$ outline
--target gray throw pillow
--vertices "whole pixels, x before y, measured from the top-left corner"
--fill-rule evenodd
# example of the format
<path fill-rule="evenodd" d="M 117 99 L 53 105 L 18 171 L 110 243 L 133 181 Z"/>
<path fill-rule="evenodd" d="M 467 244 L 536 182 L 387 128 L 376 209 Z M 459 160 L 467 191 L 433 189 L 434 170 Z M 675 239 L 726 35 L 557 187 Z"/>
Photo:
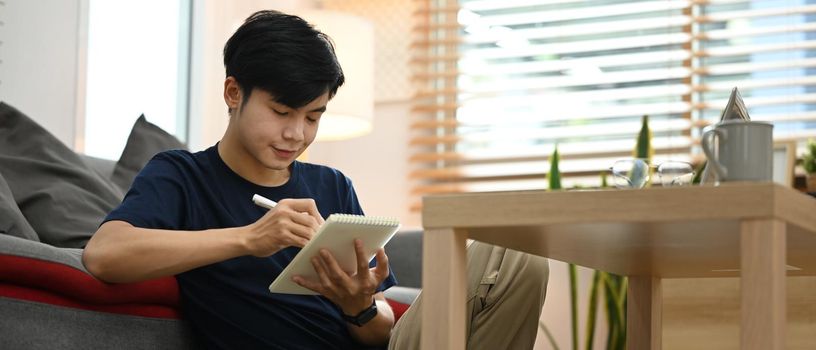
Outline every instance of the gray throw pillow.
<path fill-rule="evenodd" d="M 111 179 L 123 192 L 127 192 L 130 188 L 135 177 L 153 156 L 160 152 L 173 149 L 187 149 L 185 145 L 172 135 L 163 130 L 159 127 L 147 121 L 143 114 L 135 122 L 130 134 L 126 145 L 121 156 L 114 169 Z"/>
<path fill-rule="evenodd" d="M 0 176 L 0 233 L 35 241 L 40 241 L 36 233 L 19 209 L 14 199 L 11 191 L 1 173 Z"/>
<path fill-rule="evenodd" d="M 107 213 L 121 202 L 122 192 L 114 184 L 88 167 L 77 154 L 67 147 L 41 126 L 8 104 L 0 102 L 0 171 L 7 183 L 20 210 L 36 233 L 41 241 L 58 247 L 79 248 L 84 247 Z"/>

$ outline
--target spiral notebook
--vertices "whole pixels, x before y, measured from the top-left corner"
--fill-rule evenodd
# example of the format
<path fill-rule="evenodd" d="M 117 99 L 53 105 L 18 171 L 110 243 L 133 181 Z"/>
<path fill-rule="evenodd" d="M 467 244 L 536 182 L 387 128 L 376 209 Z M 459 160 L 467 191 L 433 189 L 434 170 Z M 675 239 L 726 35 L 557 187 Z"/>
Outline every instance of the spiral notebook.
<path fill-rule="evenodd" d="M 323 248 L 328 249 L 337 260 L 341 268 L 351 275 L 356 272 L 356 256 L 354 248 L 354 239 L 358 238 L 362 241 L 367 261 L 372 261 L 378 249 L 384 247 L 397 231 L 400 225 L 398 220 L 394 218 L 340 214 L 332 214 L 318 230 L 315 235 L 271 284 L 269 288 L 270 292 L 276 293 L 310 295 L 319 294 L 301 286 L 292 281 L 292 277 L 298 275 L 313 281 L 317 281 L 318 277 L 310 260 Z"/>

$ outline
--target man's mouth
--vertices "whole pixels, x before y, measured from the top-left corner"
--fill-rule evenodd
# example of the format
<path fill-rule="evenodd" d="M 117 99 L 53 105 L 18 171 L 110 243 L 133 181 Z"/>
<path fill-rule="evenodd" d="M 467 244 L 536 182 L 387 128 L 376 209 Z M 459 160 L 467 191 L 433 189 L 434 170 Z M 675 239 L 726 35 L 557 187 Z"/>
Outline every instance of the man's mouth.
<path fill-rule="evenodd" d="M 282 158 L 290 158 L 294 155 L 296 151 L 294 150 L 281 149 L 276 147 L 273 147 L 273 149 L 278 156 Z"/>

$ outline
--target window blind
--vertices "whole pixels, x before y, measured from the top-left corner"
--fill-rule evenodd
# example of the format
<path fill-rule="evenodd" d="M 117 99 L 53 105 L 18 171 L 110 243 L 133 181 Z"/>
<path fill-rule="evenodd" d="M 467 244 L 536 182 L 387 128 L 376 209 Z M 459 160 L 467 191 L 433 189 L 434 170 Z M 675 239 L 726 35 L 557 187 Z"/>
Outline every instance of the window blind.
<path fill-rule="evenodd" d="M 631 156 L 642 115 L 649 115 L 656 164 L 665 160 L 701 161 L 699 139 L 702 128 L 718 120 L 732 87 L 739 87 L 752 119 L 774 122 L 776 139 L 802 140 L 816 135 L 816 69 L 816 6 L 809 1 L 662 0 L 642 1 L 600 0 L 417 0 L 413 45 L 414 81 L 417 85 L 411 127 L 411 177 L 416 210 L 422 195 L 438 193 L 505 190 L 545 189 L 549 157 L 557 144 L 561 158 L 560 167 L 565 187 L 599 185 L 600 175 L 614 160 Z"/>

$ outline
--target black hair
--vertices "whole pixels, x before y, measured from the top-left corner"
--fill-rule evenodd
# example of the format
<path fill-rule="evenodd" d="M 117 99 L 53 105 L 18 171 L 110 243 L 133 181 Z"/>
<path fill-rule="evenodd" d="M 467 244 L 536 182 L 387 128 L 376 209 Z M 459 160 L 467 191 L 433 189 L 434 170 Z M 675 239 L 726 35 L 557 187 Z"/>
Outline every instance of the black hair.
<path fill-rule="evenodd" d="M 277 11 L 266 10 L 256 12 L 247 18 L 226 43 L 223 53 L 227 77 L 233 76 L 244 94 L 242 103 L 246 102 L 254 89 L 259 88 L 271 94 L 277 102 L 292 108 L 299 108 L 328 92 L 331 99 L 344 81 L 343 71 L 336 57 L 333 44 L 330 38 L 299 17 L 282 13 Z"/>

